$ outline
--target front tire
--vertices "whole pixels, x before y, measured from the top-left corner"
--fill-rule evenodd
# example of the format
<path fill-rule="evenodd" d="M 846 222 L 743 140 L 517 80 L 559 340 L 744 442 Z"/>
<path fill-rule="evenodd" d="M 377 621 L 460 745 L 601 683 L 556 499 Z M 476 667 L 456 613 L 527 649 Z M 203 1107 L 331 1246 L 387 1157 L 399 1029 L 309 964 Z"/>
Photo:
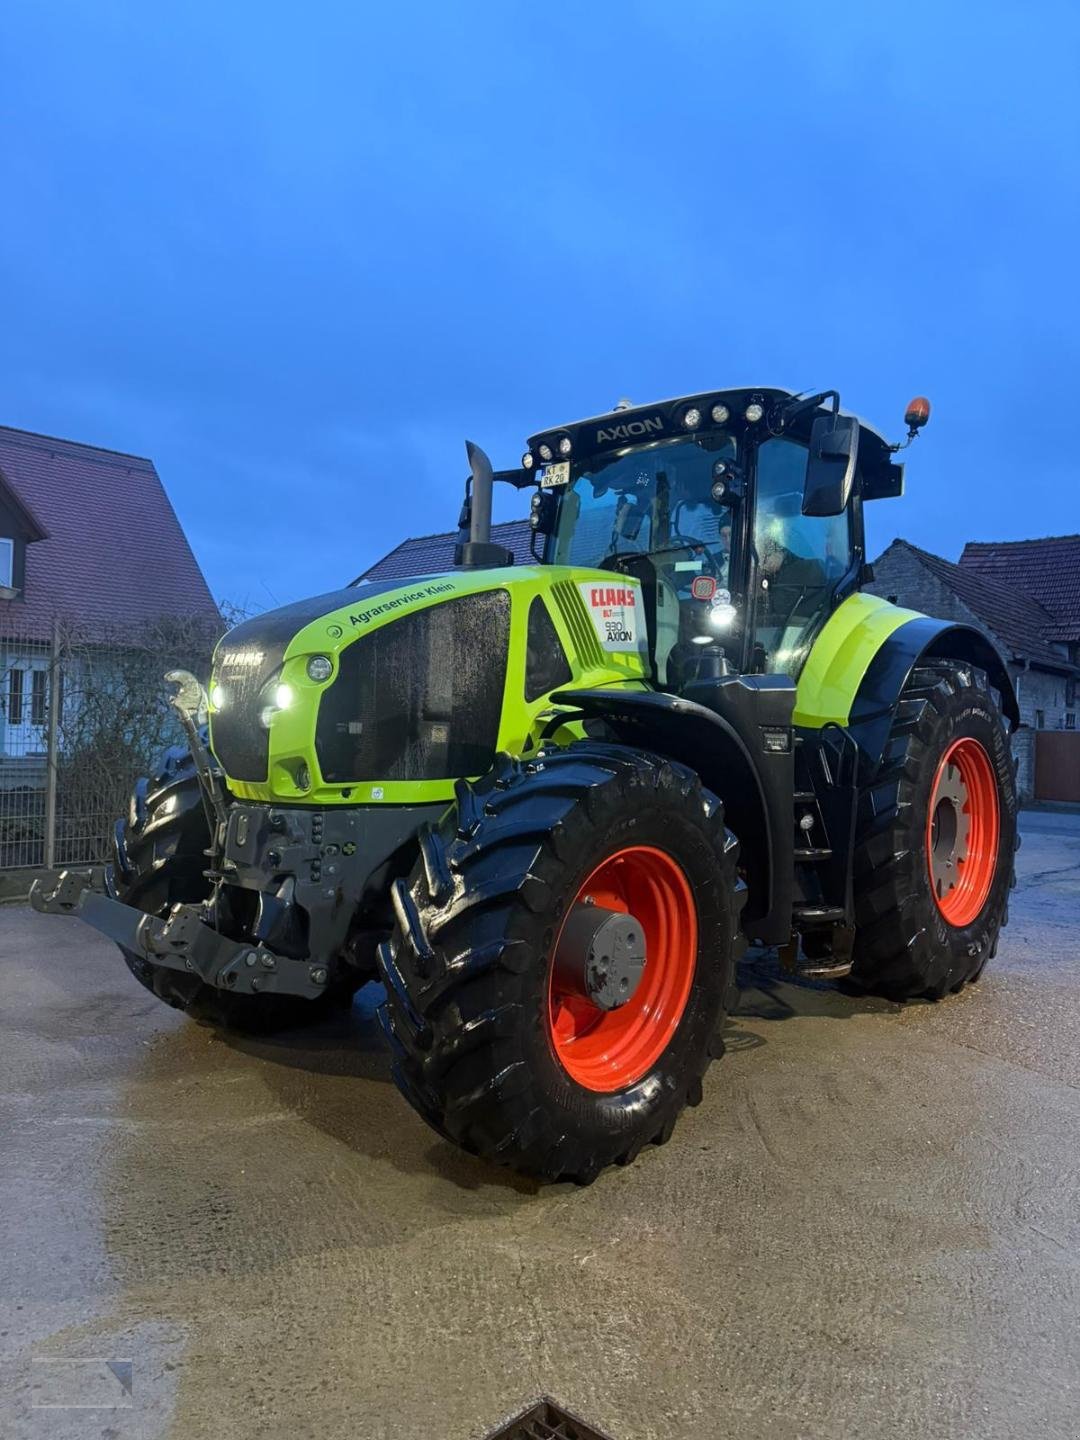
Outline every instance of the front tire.
<path fill-rule="evenodd" d="M 406 1098 L 439 1133 L 473 1154 L 548 1180 L 588 1182 L 607 1164 L 631 1162 L 646 1143 L 667 1141 L 684 1106 L 700 1102 L 704 1070 L 722 1047 L 717 1036 L 738 949 L 743 887 L 736 874 L 737 842 L 724 827 L 722 807 L 689 769 L 641 751 L 586 740 L 522 763 L 504 756 L 491 774 L 475 784 L 460 782 L 457 803 L 438 826 L 421 836 L 421 862 L 393 891 L 397 925 L 378 955 L 388 997 L 380 1015 L 392 1046 L 394 1077 Z M 645 967 L 627 1003 L 601 1009 L 567 989 L 553 958 L 573 907 L 592 903 L 630 917 L 645 933 Z"/>
<path fill-rule="evenodd" d="M 1018 841 L 1015 772 L 1005 722 L 985 673 L 961 662 L 942 660 L 919 665 L 904 688 L 881 764 L 859 798 L 854 870 L 856 933 L 852 979 L 863 990 L 897 1000 L 921 997 L 938 999 L 976 979 L 996 952 L 1000 933 L 1008 919 L 1008 893 L 1014 882 L 1014 856 Z"/>

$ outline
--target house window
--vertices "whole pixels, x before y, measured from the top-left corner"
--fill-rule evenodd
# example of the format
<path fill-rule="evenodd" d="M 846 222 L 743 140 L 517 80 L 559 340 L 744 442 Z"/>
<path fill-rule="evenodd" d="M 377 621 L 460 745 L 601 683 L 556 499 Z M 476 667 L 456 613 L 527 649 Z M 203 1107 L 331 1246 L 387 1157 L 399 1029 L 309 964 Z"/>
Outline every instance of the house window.
<path fill-rule="evenodd" d="M 0 585 L 9 587 L 13 587 L 14 561 L 14 540 L 6 537 L 0 537 Z"/>
<path fill-rule="evenodd" d="M 31 692 L 31 724 L 42 725 L 46 722 L 46 684 L 47 676 L 45 670 L 35 669 L 31 676 L 32 683 Z"/>
<path fill-rule="evenodd" d="M 1065 719 L 1065 730 L 1076 730 L 1076 717 L 1075 712 L 1066 712 Z"/>
<path fill-rule="evenodd" d="M 9 723 L 14 725 L 22 723 L 23 713 L 23 684 L 24 670 L 17 668 L 12 668 L 9 673 L 7 717 Z"/>
<path fill-rule="evenodd" d="M 1040 730 L 1045 728 L 1045 712 L 1041 709 L 1036 709 L 1035 714 L 1035 728 Z"/>

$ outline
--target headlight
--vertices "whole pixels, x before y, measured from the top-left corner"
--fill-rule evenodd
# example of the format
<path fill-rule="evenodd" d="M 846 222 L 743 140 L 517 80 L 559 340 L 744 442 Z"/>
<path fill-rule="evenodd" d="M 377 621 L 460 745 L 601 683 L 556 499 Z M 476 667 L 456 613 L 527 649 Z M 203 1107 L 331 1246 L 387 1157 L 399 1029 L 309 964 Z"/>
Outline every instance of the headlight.
<path fill-rule="evenodd" d="M 746 407 L 745 414 L 745 418 L 748 423 L 757 423 L 762 419 L 764 411 L 762 405 L 757 402 L 752 402 Z"/>
<path fill-rule="evenodd" d="M 211 687 L 210 694 L 210 701 L 215 710 L 221 710 L 225 704 L 226 696 L 224 688 L 219 684 L 215 684 Z"/>
<path fill-rule="evenodd" d="M 308 677 L 318 683 L 326 681 L 333 672 L 333 664 L 329 657 L 322 655 L 314 655 L 308 659 L 306 668 Z"/>
<path fill-rule="evenodd" d="M 292 687 L 281 682 L 279 669 L 265 683 L 259 695 L 259 723 L 265 729 L 269 729 L 273 716 L 290 707 L 294 699 L 294 693 Z"/>
<path fill-rule="evenodd" d="M 725 424 L 729 418 L 729 410 L 727 406 L 723 404 L 717 404 L 712 407 L 711 413 L 711 417 L 714 423 L 719 424 Z"/>

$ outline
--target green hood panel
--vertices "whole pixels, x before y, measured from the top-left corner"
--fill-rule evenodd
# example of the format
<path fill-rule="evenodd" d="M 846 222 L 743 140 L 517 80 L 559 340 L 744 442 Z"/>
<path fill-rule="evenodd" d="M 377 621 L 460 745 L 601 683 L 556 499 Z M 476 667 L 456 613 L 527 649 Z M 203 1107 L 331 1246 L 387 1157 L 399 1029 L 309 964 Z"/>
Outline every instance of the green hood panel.
<path fill-rule="evenodd" d="M 344 655 L 356 641 L 446 602 L 494 591 L 505 591 L 510 598 L 509 639 L 496 749 L 516 754 L 527 753 L 544 724 L 557 712 L 547 693 L 525 700 L 530 608 L 539 596 L 566 655 L 573 686 L 643 685 L 648 670 L 644 609 L 638 582 L 606 571 L 538 565 L 474 571 L 459 571 L 334 592 L 249 620 L 225 637 L 218 647 L 211 685 L 211 738 L 234 793 L 243 799 L 323 804 L 420 803 L 452 798 L 455 778 L 326 780 L 319 770 L 316 735 L 321 700 L 338 679 Z M 259 725 L 254 683 L 249 687 L 243 719 L 226 714 L 239 662 L 258 666 L 259 696 L 288 695 L 289 703 L 271 713 L 267 730 Z M 326 656 L 333 668 L 327 681 L 312 681 L 306 671 L 312 656 Z M 229 772 L 237 733 L 248 742 L 242 776 Z"/>

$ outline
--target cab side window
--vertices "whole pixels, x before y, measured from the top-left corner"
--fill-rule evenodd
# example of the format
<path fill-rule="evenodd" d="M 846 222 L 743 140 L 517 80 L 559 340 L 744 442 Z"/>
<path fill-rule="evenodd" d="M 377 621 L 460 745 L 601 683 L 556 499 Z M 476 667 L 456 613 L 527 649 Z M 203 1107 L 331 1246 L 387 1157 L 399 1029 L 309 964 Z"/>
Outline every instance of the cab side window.
<path fill-rule="evenodd" d="M 755 633 L 756 670 L 798 676 L 819 626 L 831 608 L 833 593 L 850 566 L 852 555 L 850 516 L 817 517 L 803 516 L 801 510 L 807 455 L 805 446 L 780 436 L 766 441 L 758 451 L 753 539 L 758 561 Z"/>

